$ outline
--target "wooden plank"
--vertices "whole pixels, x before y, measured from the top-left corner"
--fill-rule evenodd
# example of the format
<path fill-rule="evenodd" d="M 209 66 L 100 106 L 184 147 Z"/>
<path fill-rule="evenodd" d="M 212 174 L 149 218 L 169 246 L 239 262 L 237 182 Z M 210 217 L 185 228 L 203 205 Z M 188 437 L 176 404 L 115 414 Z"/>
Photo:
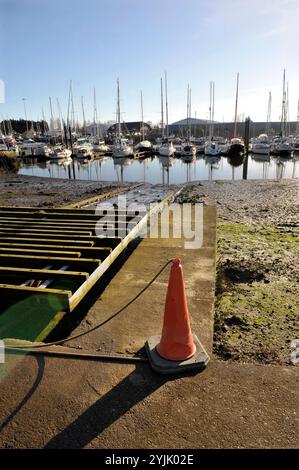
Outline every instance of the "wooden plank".
<path fill-rule="evenodd" d="M 65 271 L 59 270 L 45 269 L 41 269 L 8 267 L 0 266 L 0 276 L 13 275 L 17 277 L 26 278 L 26 279 L 30 278 L 39 279 L 61 279 L 70 278 L 77 279 L 83 282 L 89 277 L 89 273 L 85 272 Z"/>
<path fill-rule="evenodd" d="M 37 268 L 35 267 L 43 268 L 45 265 L 50 264 L 53 266 L 53 269 L 62 267 L 60 265 L 67 265 L 71 268 L 79 269 L 80 272 L 86 272 L 90 273 L 100 265 L 100 261 L 95 259 L 62 257 L 40 256 L 20 255 L 0 254 L 0 265 L 5 267 L 9 266 L 14 267 Z"/>
<path fill-rule="evenodd" d="M 17 297 L 21 295 L 28 294 L 36 293 L 41 294 L 52 294 L 65 297 L 69 299 L 73 293 L 70 291 L 63 290 L 57 289 L 43 288 L 23 286 L 18 286 L 7 284 L 0 284 L 0 291 L 2 295 L 12 295 Z"/>
<path fill-rule="evenodd" d="M 72 240 L 75 244 L 81 241 L 94 242 L 96 242 L 99 238 L 96 236 L 80 235 L 76 236 L 76 240 L 73 240 L 74 236 L 74 234 L 71 235 L 65 234 L 60 233 L 60 235 L 64 237 L 63 241 L 67 241 Z M 27 232 L 20 231 L 17 235 L 18 235 L 23 238 L 38 239 L 42 239 L 42 233 L 40 232 L 33 232 L 35 231 L 29 232 L 31 231 Z M 9 236 L 9 232 L 4 232 L 0 230 L 0 239 L 5 239 L 10 238 L 11 240 L 12 236 Z M 57 240 L 57 238 L 58 234 L 46 233 L 45 236 L 47 241 L 48 240 L 52 239 Z M 109 230 L 106 231 L 107 235 L 113 235 L 113 231 Z M 16 238 L 14 237 L 13 237 L 14 240 Z"/>
<path fill-rule="evenodd" d="M 93 246 L 95 242 L 92 240 L 85 240 L 69 239 L 65 239 L 67 238 L 62 239 L 54 237 L 49 238 L 37 237 L 33 236 L 32 238 L 22 233 L 21 236 L 15 237 L 7 236 L 7 234 L 3 235 L 0 234 L 0 242 L 1 244 L 3 240 L 12 240 L 15 242 L 22 241 L 26 241 L 27 243 L 34 244 L 38 242 L 55 245 L 56 243 L 69 244 L 77 245 L 77 246 L 82 244 L 82 246 Z"/>
<path fill-rule="evenodd" d="M 138 223 L 143 217 L 138 215 L 118 217 L 113 215 L 97 214 L 97 216 L 92 219 L 71 219 L 40 217 L 24 217 L 16 216 L 18 217 L 8 216 L 0 216 L 0 224 L 22 225 L 26 224 L 30 225 L 37 224 L 51 225 L 64 226 L 69 226 L 81 228 L 86 229 L 94 228 L 99 222 L 106 223 L 118 223 L 123 224 L 133 222 Z"/>
<path fill-rule="evenodd" d="M 0 245 L 0 254 L 25 254 L 25 255 L 30 253 L 36 255 L 49 254 L 47 255 L 54 256 L 58 256 L 66 255 L 69 257 L 73 257 L 78 258 L 81 256 L 81 252 L 77 251 L 78 252 L 72 251 L 55 251 L 51 250 L 51 246 L 50 249 L 40 250 L 21 248 L 22 247 L 16 248 L 2 247 L 1 243 Z M 27 247 L 31 245 L 26 245 Z M 39 245 L 42 246 L 44 245 Z"/>
<path fill-rule="evenodd" d="M 20 218 L 20 220 L 16 220 L 7 218 L 0 218 L 0 226 L 6 226 L 19 227 L 17 226 L 26 227 L 39 227 L 46 226 L 50 228 L 52 227 L 65 229 L 66 228 L 72 228 L 82 230 L 93 230 L 97 227 L 102 225 L 126 227 L 128 225 L 136 225 L 141 219 L 138 217 L 134 218 L 134 220 L 128 219 L 118 219 L 110 218 L 110 220 L 107 218 L 102 218 L 99 216 L 97 220 L 93 222 L 88 222 L 80 221 L 75 223 L 73 222 L 61 222 L 60 220 L 36 219 L 30 219 Z"/>
<path fill-rule="evenodd" d="M 101 247 L 101 246 L 86 247 L 78 246 L 51 245 L 38 244 L 34 244 L 34 250 L 29 249 L 33 244 L 19 243 L 4 243 L 0 241 L 0 248 L 3 249 L 21 250 L 33 252 L 32 251 L 43 251 L 60 254 L 72 254 L 80 256 L 84 252 L 92 254 L 93 253 L 100 253 L 98 254 L 109 252 L 109 254 L 112 250 L 112 247 L 106 246 Z M 42 250 L 39 250 L 39 248 L 42 248 Z M 35 250 L 36 247 L 38 250 Z"/>
<path fill-rule="evenodd" d="M 0 218 L 6 218 L 6 219 L 10 218 L 14 219 L 17 217 L 21 219 L 40 220 L 53 220 L 51 219 L 59 220 L 64 219 L 62 220 L 79 221 L 91 222 L 96 221 L 101 217 L 105 216 L 107 219 L 112 218 L 114 219 L 115 215 L 107 215 L 100 213 L 92 215 L 89 214 L 88 217 L 84 214 L 76 214 L 76 218 L 74 214 L 44 213 L 44 211 L 36 211 L 35 213 L 31 212 L 24 212 L 18 211 L 14 212 L 0 211 Z M 131 218 L 127 214 L 121 218 Z M 136 215 L 132 215 L 132 217 L 139 217 Z"/>
<path fill-rule="evenodd" d="M 29 230 L 33 233 L 50 234 L 61 234 L 67 234 L 71 233 L 73 234 L 74 232 L 81 235 L 92 236 L 92 231 L 76 230 L 72 229 L 74 230 L 60 229 L 56 230 L 52 228 L 42 228 L 28 227 L 27 225 L 23 227 L 3 227 L 1 223 L 0 224 L 0 228 L 1 232 L 5 232 L 14 234 L 15 233 L 22 233 Z M 112 228 L 114 227 L 109 227 Z"/>
<path fill-rule="evenodd" d="M 34 225 L 51 227 L 68 227 L 81 228 L 92 229 L 97 225 L 94 222 L 82 224 L 82 222 L 66 222 L 60 221 L 58 222 L 54 220 L 42 220 L 44 219 L 38 220 L 34 219 L 33 221 L 28 219 L 24 220 L 5 219 L 1 218 L 0 221 L 1 226 L 3 225 L 16 226 L 20 225 L 21 226 L 27 225 L 34 226 Z"/>
<path fill-rule="evenodd" d="M 96 209 L 91 209 L 85 208 L 87 209 L 73 208 L 74 209 L 68 208 L 58 208 L 43 208 L 42 210 L 46 213 L 55 213 L 78 214 L 87 214 L 85 215 L 91 214 L 91 215 L 95 214 Z M 17 206 L 0 206 L 0 211 L 7 212 L 35 212 L 41 210 L 36 207 Z M 120 215 L 128 213 L 131 214 L 135 213 L 135 211 L 128 211 L 124 209 L 114 209 L 121 214 Z M 109 214 L 109 209 L 108 212 Z"/>

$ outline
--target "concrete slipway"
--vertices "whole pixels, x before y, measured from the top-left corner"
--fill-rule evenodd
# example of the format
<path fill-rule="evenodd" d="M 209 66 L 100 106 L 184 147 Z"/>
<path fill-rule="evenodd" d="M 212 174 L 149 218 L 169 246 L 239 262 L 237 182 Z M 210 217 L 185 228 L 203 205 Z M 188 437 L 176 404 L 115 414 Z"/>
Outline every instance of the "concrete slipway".
<path fill-rule="evenodd" d="M 162 377 L 151 371 L 147 363 L 125 364 L 39 356 L 18 357 L 8 355 L 6 364 L 0 369 L 2 376 L 0 386 L 0 446 L 8 448 L 123 448 L 290 447 L 298 447 L 298 384 L 299 372 L 297 367 L 265 366 L 222 362 L 213 358 L 205 371 L 199 374 L 176 378 Z M 186 286 L 193 331 L 197 334 L 210 354 L 212 353 L 212 340 L 215 264 L 216 210 L 206 206 L 204 214 L 204 246 L 197 250 L 185 250 L 182 239 L 157 240 L 146 239 L 141 242 L 90 309 L 74 332 L 84 331 L 109 315 L 138 292 L 159 269 L 166 260 L 175 256 L 181 257 L 185 274 Z M 150 335 L 160 333 L 161 329 L 168 272 L 164 273 L 141 298 L 118 317 L 92 334 L 72 342 L 67 346 L 93 350 L 110 351 L 129 354 L 140 350 Z"/>

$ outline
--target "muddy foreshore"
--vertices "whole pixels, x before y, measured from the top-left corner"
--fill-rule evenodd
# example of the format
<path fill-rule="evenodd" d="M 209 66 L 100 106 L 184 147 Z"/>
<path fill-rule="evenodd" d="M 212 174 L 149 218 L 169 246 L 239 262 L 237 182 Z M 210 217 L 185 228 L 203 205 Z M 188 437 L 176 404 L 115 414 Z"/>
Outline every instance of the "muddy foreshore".
<path fill-rule="evenodd" d="M 299 249 L 298 245 L 299 223 L 299 180 L 259 181 L 223 181 L 208 183 L 204 182 L 187 186 L 183 191 L 180 197 L 181 202 L 188 201 L 217 205 L 218 214 L 217 234 L 218 240 L 217 278 L 214 335 L 214 352 L 223 359 L 268 363 L 290 363 L 291 341 L 299 337 L 299 294 L 298 290 L 299 270 Z"/>
<path fill-rule="evenodd" d="M 122 184 L 111 182 L 97 182 L 78 180 L 70 180 L 18 175 L 11 173 L 4 173 L 0 175 L 0 206 L 12 206 L 51 207 L 60 206 L 73 203 L 80 200 L 94 197 L 109 192 L 118 188 L 130 188 L 132 184 Z"/>

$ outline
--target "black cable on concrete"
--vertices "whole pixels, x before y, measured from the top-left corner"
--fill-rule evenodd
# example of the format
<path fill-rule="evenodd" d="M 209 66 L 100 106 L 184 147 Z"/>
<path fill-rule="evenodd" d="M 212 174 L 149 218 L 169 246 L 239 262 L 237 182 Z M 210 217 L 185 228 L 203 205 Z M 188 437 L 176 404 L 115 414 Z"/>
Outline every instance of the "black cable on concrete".
<path fill-rule="evenodd" d="M 68 338 L 49 343 L 37 344 L 28 345 L 16 344 L 7 345 L 7 349 L 18 349 L 27 350 L 39 348 L 46 348 L 50 346 L 54 346 L 62 344 L 84 336 L 98 329 L 103 326 L 117 316 L 127 308 L 141 296 L 154 282 L 159 276 L 173 260 L 172 259 L 167 261 L 153 278 L 147 283 L 145 287 L 141 289 L 137 295 L 136 295 L 122 307 L 104 321 L 96 325 L 90 329 L 82 333 L 68 337 Z"/>

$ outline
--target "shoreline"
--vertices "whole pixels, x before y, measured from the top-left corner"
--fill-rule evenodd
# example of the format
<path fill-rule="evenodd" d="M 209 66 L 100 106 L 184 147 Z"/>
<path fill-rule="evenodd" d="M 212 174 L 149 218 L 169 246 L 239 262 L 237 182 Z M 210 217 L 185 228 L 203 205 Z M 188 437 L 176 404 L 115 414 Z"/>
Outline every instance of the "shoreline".
<path fill-rule="evenodd" d="M 121 188 L 132 188 L 140 181 L 119 183 L 115 181 L 96 181 L 67 179 L 47 177 L 23 175 L 8 172 L 0 174 L 0 205 L 14 205 L 26 206 L 30 205 L 40 207 L 44 204 L 48 207 L 61 204 L 61 199 L 65 199 L 65 203 L 75 202 L 85 198 L 106 192 L 110 189 Z M 223 219 L 234 216 L 234 211 L 236 207 L 234 200 L 241 203 L 245 202 L 237 190 L 239 185 L 244 189 L 253 187 L 260 188 L 262 193 L 264 187 L 276 190 L 280 185 L 285 192 L 287 187 L 293 192 L 299 188 L 299 179 L 275 179 L 263 180 L 259 179 L 241 180 L 215 180 L 211 182 L 206 180 L 199 180 L 186 183 L 172 184 L 168 187 L 186 188 L 188 196 L 185 202 L 190 201 L 190 188 L 197 187 L 197 193 L 193 201 L 191 189 L 191 202 L 202 202 L 208 205 L 215 204 L 220 210 L 219 216 Z M 251 223 L 254 223 L 253 217 L 257 217 L 259 210 L 251 212 L 252 204 L 249 200 L 244 204 L 240 204 L 239 210 L 243 218 L 247 210 L 247 217 L 251 218 Z M 257 195 L 250 191 L 250 201 L 254 197 L 255 202 L 262 198 L 262 194 Z M 276 193 L 270 195 L 273 201 L 280 206 L 284 204 L 280 204 Z M 147 183 L 143 183 L 150 187 L 162 187 L 162 184 Z M 61 191 L 66 194 L 56 194 L 55 190 Z"/>

